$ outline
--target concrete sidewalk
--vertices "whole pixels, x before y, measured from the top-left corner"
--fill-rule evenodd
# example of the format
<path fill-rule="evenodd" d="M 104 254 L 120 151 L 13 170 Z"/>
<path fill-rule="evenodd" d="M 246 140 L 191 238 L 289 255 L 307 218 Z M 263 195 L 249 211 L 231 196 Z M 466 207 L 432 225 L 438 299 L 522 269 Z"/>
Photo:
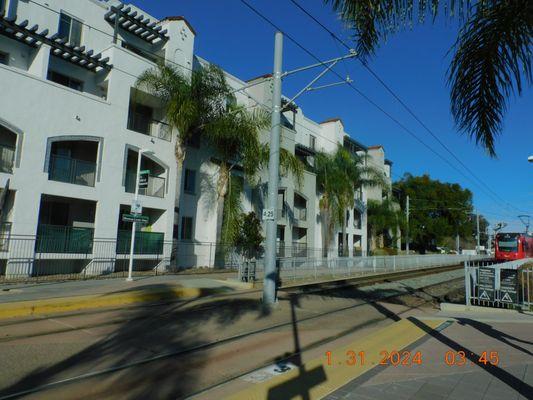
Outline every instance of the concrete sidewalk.
<path fill-rule="evenodd" d="M 418 324 L 424 326 L 436 318 L 441 317 L 451 325 L 440 331 L 428 331 L 427 338 L 408 348 L 411 354 L 420 353 L 424 359 L 422 365 L 394 366 L 378 366 L 368 373 L 358 377 L 348 384 L 325 398 L 329 400 L 367 400 L 371 399 L 432 400 L 483 400 L 509 399 L 518 400 L 533 399 L 533 342 L 531 338 L 531 330 L 533 326 L 533 316 L 516 312 L 444 312 L 440 311 L 429 320 L 421 318 Z"/>
<path fill-rule="evenodd" d="M 0 285 L 0 319 L 58 312 L 64 312 L 103 307 L 112 307 L 130 304 L 196 298 L 216 294 L 229 293 L 241 290 L 251 289 L 251 285 L 228 279 L 226 274 L 198 275 L 169 275 L 142 277 L 134 278 L 134 282 L 128 282 L 124 279 L 108 279 L 77 281 Z"/>

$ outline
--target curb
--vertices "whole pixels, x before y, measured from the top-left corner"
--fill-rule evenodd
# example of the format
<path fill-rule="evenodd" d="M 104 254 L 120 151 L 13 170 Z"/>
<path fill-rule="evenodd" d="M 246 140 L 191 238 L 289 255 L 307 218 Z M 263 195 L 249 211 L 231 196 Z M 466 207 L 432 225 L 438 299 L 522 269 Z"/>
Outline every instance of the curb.
<path fill-rule="evenodd" d="M 255 287 L 254 283 L 244 282 L 242 282 L 236 279 L 217 279 L 214 281 L 219 282 L 225 284 L 229 286 L 235 287 L 239 289 L 249 290 L 250 289 L 254 289 Z"/>
<path fill-rule="evenodd" d="M 0 308 L 0 319 L 14 318 L 56 313 L 60 313 L 99 308 L 109 308 L 117 306 L 129 305 L 143 303 L 153 303 L 166 300 L 189 299 L 197 298 L 226 292 L 225 288 L 198 288 L 177 287 L 151 290 L 133 290 L 125 292 L 106 294 L 76 296 L 70 297 L 3 303 Z"/>
<path fill-rule="evenodd" d="M 527 311 L 521 311 L 513 309 L 506 309 L 486 307 L 460 304 L 446 303 L 440 303 L 440 310 L 444 312 L 472 312 L 493 313 L 497 313 L 502 314 L 509 313 L 520 314 L 533 315 L 533 312 Z"/>

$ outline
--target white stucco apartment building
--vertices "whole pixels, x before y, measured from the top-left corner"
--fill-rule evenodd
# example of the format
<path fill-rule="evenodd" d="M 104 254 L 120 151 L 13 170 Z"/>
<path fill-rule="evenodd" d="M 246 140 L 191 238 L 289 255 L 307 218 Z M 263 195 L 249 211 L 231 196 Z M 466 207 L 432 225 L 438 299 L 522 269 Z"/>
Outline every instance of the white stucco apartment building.
<path fill-rule="evenodd" d="M 141 169 L 149 171 L 147 187 L 141 190 L 142 213 L 150 218 L 139 235 L 137 252 L 148 258 L 167 256 L 171 248 L 162 244 L 172 240 L 176 173 L 173 137 L 152 99 L 134 91 L 137 75 L 154 66 L 158 56 L 182 66 L 185 73 L 192 68 L 195 32 L 182 17 L 171 17 L 158 21 L 137 8 L 114 1 L 80 0 L 0 0 L 0 149 L 1 161 L 0 186 L 8 189 L 2 210 L 2 231 L 10 231 L 11 245 L 2 250 L 0 270 L 7 274 L 34 274 L 37 267 L 31 259 L 33 250 L 53 260 L 55 254 L 70 254 L 70 259 L 83 258 L 76 266 L 77 272 L 111 272 L 126 250 L 131 234 L 131 223 L 122 221 L 122 215 L 130 212 L 135 183 L 138 151 L 143 150 Z M 18 238 L 38 235 L 53 238 L 44 242 L 22 245 Z M 102 253 L 98 264 L 87 262 L 87 253 Z M 103 244 L 105 240 L 113 241 L 118 239 L 118 244 Z M 100 240 L 98 247 L 92 238 Z"/>
<path fill-rule="evenodd" d="M 215 261 L 217 208 L 216 187 L 218 168 L 215 154 L 200 140 L 190 142 L 183 171 L 177 171 L 174 154 L 175 132 L 170 132 L 159 105 L 153 98 L 134 89 L 137 77 L 162 59 L 177 66 L 186 74 L 208 62 L 194 55 L 195 31 L 183 17 L 167 17 L 159 21 L 136 7 L 114 0 L 0 0 L 0 166 L 1 208 L 0 273 L 6 276 L 34 275 L 41 273 L 113 273 L 126 267 L 132 224 L 123 220 L 123 215 L 130 213 L 136 177 L 137 157 L 142 149 L 141 170 L 149 171 L 147 186 L 139 192 L 144 214 L 150 219 L 136 234 L 137 268 L 166 267 L 175 253 L 177 266 L 213 266 Z M 289 176 L 281 176 L 278 206 L 278 249 L 280 256 L 301 255 L 315 256 L 334 255 L 343 239 L 335 232 L 331 243 L 325 244 L 315 175 L 308 169 L 300 186 Z M 367 148 L 351 138 L 339 118 L 318 123 L 306 117 L 300 108 L 283 113 L 282 146 L 312 166 L 315 151 L 334 151 L 339 144 L 359 153 L 367 152 Z M 365 206 L 368 191 L 365 187 L 356 197 L 356 207 L 347 214 L 349 255 L 365 254 L 367 249 L 366 216 Z M 254 82 L 258 84 L 236 94 L 238 103 L 270 109 L 271 101 L 271 80 L 246 82 L 227 73 L 228 82 L 237 89 Z M 267 174 L 264 170 L 259 177 L 259 188 L 245 187 L 243 198 L 244 211 L 262 212 Z M 179 204 L 175 204 L 177 173 L 182 173 Z M 261 140 L 268 141 L 269 131 L 261 133 Z M 179 239 L 178 249 L 172 247 L 172 238 Z"/>

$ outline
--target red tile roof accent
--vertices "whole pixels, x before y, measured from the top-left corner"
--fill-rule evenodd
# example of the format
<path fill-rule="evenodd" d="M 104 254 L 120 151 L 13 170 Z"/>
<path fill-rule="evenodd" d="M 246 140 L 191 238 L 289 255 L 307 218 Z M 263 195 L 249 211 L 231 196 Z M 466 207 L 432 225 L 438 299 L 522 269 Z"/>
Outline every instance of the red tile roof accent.
<path fill-rule="evenodd" d="M 159 22 L 168 21 L 183 21 L 195 36 L 197 35 L 195 30 L 185 17 L 181 16 L 168 16 L 164 18 Z"/>
<path fill-rule="evenodd" d="M 333 122 L 337 122 L 337 121 L 344 125 L 342 119 L 338 117 L 333 117 L 335 118 L 332 118 L 325 120 L 319 123 L 322 124 Z"/>

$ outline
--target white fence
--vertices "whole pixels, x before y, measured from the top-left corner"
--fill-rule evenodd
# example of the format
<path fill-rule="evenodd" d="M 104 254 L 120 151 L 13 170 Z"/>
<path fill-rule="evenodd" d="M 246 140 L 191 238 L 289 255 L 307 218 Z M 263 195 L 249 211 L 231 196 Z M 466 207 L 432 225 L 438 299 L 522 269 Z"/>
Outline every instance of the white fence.
<path fill-rule="evenodd" d="M 341 257 L 335 258 L 281 258 L 277 260 L 278 275 L 282 283 L 294 280 L 313 280 L 336 279 L 388 273 L 399 271 L 412 270 L 434 267 L 457 265 L 467 261 L 482 260 L 488 256 L 480 255 L 473 256 L 465 255 L 402 255 L 400 256 Z M 239 279 L 246 281 L 262 281 L 264 276 L 263 259 L 244 263 L 239 270 Z"/>

